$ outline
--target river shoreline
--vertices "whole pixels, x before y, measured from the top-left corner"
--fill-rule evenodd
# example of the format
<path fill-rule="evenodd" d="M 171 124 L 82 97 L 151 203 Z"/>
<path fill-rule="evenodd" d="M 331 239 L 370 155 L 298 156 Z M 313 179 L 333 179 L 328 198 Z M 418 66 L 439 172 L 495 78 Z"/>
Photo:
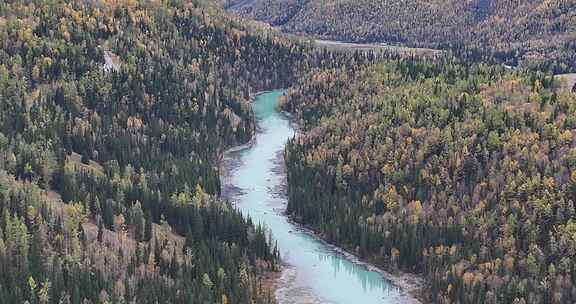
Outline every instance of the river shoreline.
<path fill-rule="evenodd" d="M 419 304 L 424 303 L 423 296 L 424 279 L 414 274 L 402 272 L 392 273 L 372 263 L 367 259 L 363 259 L 354 254 L 352 250 L 340 247 L 330 242 L 321 233 L 310 226 L 299 223 L 286 212 L 287 206 L 287 179 L 282 177 L 282 182 L 278 184 L 276 189 L 268 189 L 271 195 L 285 196 L 286 201 L 273 210 L 283 217 L 298 230 L 321 242 L 327 249 L 352 263 L 377 273 L 394 287 L 399 289 L 403 299 L 402 303 Z M 232 172 L 242 164 L 238 159 L 238 152 L 251 148 L 256 144 L 257 136 L 261 131 L 256 120 L 255 133 L 247 143 L 231 147 L 221 153 L 219 162 L 220 174 L 223 187 L 222 197 L 230 201 L 235 197 L 243 194 L 244 190 L 231 183 Z M 267 288 L 275 297 L 277 301 L 279 297 L 280 281 L 283 275 L 290 268 L 282 258 L 278 271 L 270 271 L 260 275 L 263 282 L 263 287 Z M 283 149 L 277 152 L 271 172 L 277 176 L 286 176 L 286 166 L 283 155 Z M 278 111 L 293 127 L 297 135 L 298 125 L 290 114 L 280 110 Z M 249 102 L 252 107 L 255 98 L 260 95 L 271 91 L 267 90 L 256 93 L 252 95 Z"/>
<path fill-rule="evenodd" d="M 218 158 L 218 165 L 220 178 L 222 185 L 231 176 L 229 175 L 233 168 L 226 166 L 226 159 L 234 157 L 230 155 L 252 147 L 256 144 L 256 140 L 258 132 L 258 124 L 255 118 L 254 124 L 255 123 L 254 133 L 247 142 L 227 147 L 221 152 Z M 285 268 L 284 264 L 281 259 L 277 270 L 270 270 L 258 275 L 258 276 L 262 283 L 262 287 L 269 292 L 273 297 L 275 302 L 277 303 L 276 295 L 279 285 L 279 281 Z M 218 196 L 230 202 L 232 197 L 237 196 L 242 194 L 242 190 L 228 182 L 230 186 L 226 193 L 222 193 Z M 273 90 L 264 90 L 251 94 L 248 103 L 252 110 L 252 105 L 257 96 L 271 91 Z M 238 207 L 233 205 L 234 209 Z"/>
<path fill-rule="evenodd" d="M 413 301 L 409 302 L 409 304 L 423 304 L 425 301 L 423 290 L 424 286 L 424 279 L 416 274 L 398 271 L 396 272 L 390 272 L 365 258 L 362 258 L 353 253 L 351 248 L 342 247 L 335 243 L 331 242 L 319 231 L 309 225 L 303 224 L 297 221 L 285 211 L 283 213 L 289 220 L 289 222 L 297 226 L 300 230 L 312 235 L 333 251 L 343 256 L 354 263 L 365 267 L 371 271 L 374 271 L 378 273 L 392 284 L 400 289 L 405 294 L 413 297 Z"/>
<path fill-rule="evenodd" d="M 362 258 L 355 254 L 352 248 L 346 248 L 328 240 L 324 234 L 312 226 L 298 222 L 294 217 L 287 212 L 286 204 L 280 212 L 295 226 L 300 230 L 314 237 L 319 240 L 329 249 L 338 254 L 343 256 L 355 264 L 360 265 L 370 270 L 378 273 L 393 285 L 399 288 L 405 294 L 410 295 L 414 300 L 409 304 L 420 304 L 425 303 L 425 300 L 423 291 L 425 286 L 423 278 L 417 274 L 399 271 L 393 272 L 388 271 L 383 267 L 375 263 L 371 262 L 369 258 Z M 278 174 L 286 174 L 283 153 L 278 153 L 276 161 L 283 168 L 275 168 L 274 172 Z M 288 188 L 288 186 L 285 181 L 281 186 L 285 192 Z"/>

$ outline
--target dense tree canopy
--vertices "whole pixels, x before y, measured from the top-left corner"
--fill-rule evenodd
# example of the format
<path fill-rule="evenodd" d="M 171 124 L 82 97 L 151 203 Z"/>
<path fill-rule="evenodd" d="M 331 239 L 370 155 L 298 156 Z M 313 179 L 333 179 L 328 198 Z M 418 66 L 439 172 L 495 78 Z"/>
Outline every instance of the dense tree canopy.
<path fill-rule="evenodd" d="M 576 96 L 568 90 L 561 91 L 551 77 L 538 73 L 508 72 L 502 67 L 479 64 L 463 64 L 445 58 L 434 62 L 407 60 L 391 60 L 366 68 L 349 65 L 329 70 L 320 70 L 303 79 L 290 91 L 282 106 L 295 114 L 302 127 L 301 134 L 289 142 L 286 151 L 290 196 L 288 211 L 297 221 L 310 225 L 322 233 L 328 240 L 347 247 L 359 255 L 388 268 L 422 273 L 427 279 L 426 296 L 437 303 L 571 303 L 576 301 L 576 240 L 574 236 L 576 220 L 576 175 L 575 158 Z"/>
<path fill-rule="evenodd" d="M 247 102 L 252 92 L 266 88 L 288 86 L 305 55 L 304 47 L 261 31 L 249 29 L 208 4 L 191 1 L 127 1 L 3 1 L 0 5 L 0 297 L 6 303 L 215 303 L 266 303 L 272 301 L 256 277 L 263 272 L 276 269 L 278 256 L 264 230 L 254 225 L 227 204 L 217 199 L 220 189 L 217 159 L 225 147 L 249 140 L 254 132 L 254 119 Z"/>
<path fill-rule="evenodd" d="M 254 91 L 291 86 L 281 106 L 294 114 L 303 129 L 286 147 L 290 200 L 287 211 L 297 220 L 315 228 L 327 238 L 384 267 L 422 273 L 428 280 L 426 296 L 439 303 L 576 303 L 576 139 L 576 96 L 545 73 L 520 71 L 487 64 L 465 63 L 448 56 L 419 59 L 380 53 L 314 51 L 253 24 L 248 25 L 222 13 L 214 3 L 199 1 L 42 1 L 23 0 L 0 2 L 0 299 L 13 303 L 273 303 L 259 276 L 278 267 L 278 253 L 266 231 L 220 199 L 219 156 L 225 148 L 250 140 L 256 129 L 248 101 Z M 266 13 L 279 18 L 272 21 L 297 31 L 304 29 L 337 38 L 367 41 L 382 39 L 418 45 L 453 48 L 462 59 L 529 59 L 529 64 L 558 71 L 572 68 L 575 44 L 567 33 L 574 30 L 573 5 L 570 1 L 518 1 L 510 11 L 511 1 L 446 1 L 442 10 L 437 1 L 381 1 L 332 1 L 333 14 L 319 14 L 326 1 L 285 1 L 290 7 L 279 15 L 278 4 L 269 0 Z M 375 21 L 385 16 L 385 30 Z M 366 20 L 366 27 L 354 27 L 358 20 Z"/>

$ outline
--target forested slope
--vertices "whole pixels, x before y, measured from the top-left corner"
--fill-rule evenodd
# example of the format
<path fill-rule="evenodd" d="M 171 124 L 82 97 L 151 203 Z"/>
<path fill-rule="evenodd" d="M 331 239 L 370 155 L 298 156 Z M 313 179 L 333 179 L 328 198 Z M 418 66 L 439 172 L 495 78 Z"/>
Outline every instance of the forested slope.
<path fill-rule="evenodd" d="M 452 49 L 471 58 L 486 60 L 496 59 L 514 65 L 520 63 L 526 66 L 536 66 L 540 68 L 552 69 L 558 72 L 576 69 L 576 1 L 564 1 L 524 0 L 519 1 L 499 0 L 448 1 L 396 0 L 379 1 L 373 0 L 331 0 L 319 1 L 297 0 L 258 0 L 248 1 L 228 0 L 226 5 L 241 15 L 270 23 L 287 31 L 321 36 L 327 38 L 348 41 L 401 43 L 413 46 Z"/>
<path fill-rule="evenodd" d="M 436 303 L 572 303 L 576 301 L 576 210 L 574 204 L 576 197 L 576 95 L 568 90 L 560 91 L 550 77 L 543 74 L 510 73 L 497 66 L 460 63 L 443 58 L 437 61 L 390 60 L 368 68 L 357 68 L 354 64 L 315 72 L 290 90 L 282 106 L 295 114 L 302 127 L 301 134 L 289 142 L 286 152 L 289 186 L 289 212 L 297 221 L 314 227 L 328 240 L 348 248 L 357 254 L 387 268 L 421 273 L 427 280 L 425 295 Z"/>
<path fill-rule="evenodd" d="M 264 232 L 216 197 L 220 190 L 217 162 L 219 153 L 228 146 L 247 141 L 254 133 L 254 119 L 247 105 L 251 92 L 266 88 L 283 87 L 290 83 L 303 57 L 303 48 L 281 39 L 251 30 L 223 15 L 218 9 L 193 1 L 128 1 L 1 1 L 0 6 L 0 298 L 2 303 L 232 303 L 271 303 L 267 290 L 261 289 L 256 275 L 275 268 L 278 257 Z"/>

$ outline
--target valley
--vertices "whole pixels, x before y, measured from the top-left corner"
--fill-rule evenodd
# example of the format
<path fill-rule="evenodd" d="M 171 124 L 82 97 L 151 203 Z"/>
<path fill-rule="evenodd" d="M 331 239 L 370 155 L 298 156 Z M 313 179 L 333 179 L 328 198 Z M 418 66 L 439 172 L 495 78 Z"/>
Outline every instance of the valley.
<path fill-rule="evenodd" d="M 287 203 L 286 172 L 282 154 L 286 141 L 294 136 L 294 131 L 290 121 L 278 110 L 278 100 L 284 91 L 272 91 L 256 95 L 253 104 L 258 127 L 255 140 L 252 145 L 226 154 L 224 160 L 223 195 L 256 223 L 264 225 L 269 229 L 275 242 L 279 246 L 283 264 L 282 276 L 277 279 L 276 297 L 279 303 L 348 303 L 359 302 L 368 304 L 373 303 L 421 303 L 401 289 L 407 287 L 417 292 L 419 285 L 413 286 L 404 279 L 402 288 L 395 286 L 386 276 L 397 280 L 402 278 L 383 273 L 374 266 L 360 262 L 357 258 L 318 239 L 315 234 L 290 220 L 285 212 Z"/>
<path fill-rule="evenodd" d="M 156 1 L 106 0 L 36 1 L 0 1 L 0 304 L 99 304 L 156 303 L 274 304 L 427 303 L 450 304 L 565 304 L 576 303 L 576 7 L 573 1 L 519 0 L 426 1 L 192 0 Z"/>

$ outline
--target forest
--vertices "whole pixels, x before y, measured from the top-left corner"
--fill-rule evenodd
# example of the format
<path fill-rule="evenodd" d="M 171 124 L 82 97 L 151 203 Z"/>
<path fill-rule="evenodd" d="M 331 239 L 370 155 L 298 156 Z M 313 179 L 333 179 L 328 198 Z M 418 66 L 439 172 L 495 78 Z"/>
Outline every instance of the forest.
<path fill-rule="evenodd" d="M 289 31 L 348 41 L 381 41 L 452 50 L 440 56 L 416 57 L 384 52 L 334 52 L 285 37 L 266 26 L 225 13 L 217 1 L 49 0 L 0 1 L 0 303 L 60 304 L 133 303 L 277 303 L 263 277 L 282 268 L 280 252 L 269 230 L 222 199 L 219 160 L 226 148 L 249 142 L 258 131 L 250 102 L 257 91 L 288 87 L 279 105 L 299 127 L 298 134 L 287 142 L 284 155 L 288 178 L 288 215 L 297 222 L 315 230 L 321 237 L 390 272 L 416 273 L 427 281 L 420 296 L 431 303 L 576 303 L 576 93 L 553 74 L 576 70 L 575 9 L 573 2 L 529 0 L 511 1 L 303 1 L 223 1 L 229 9 Z"/>
<path fill-rule="evenodd" d="M 0 6 L 0 298 L 3 303 L 273 303 L 274 299 L 259 278 L 265 272 L 277 270 L 279 257 L 268 233 L 218 197 L 220 190 L 218 159 L 220 153 L 229 146 L 248 141 L 254 132 L 254 119 L 248 104 L 252 92 L 265 88 L 288 86 L 304 55 L 304 47 L 244 25 L 208 3 L 196 1 L 56 1 L 1 1 Z"/>
<path fill-rule="evenodd" d="M 576 197 L 576 145 L 574 129 L 576 125 L 576 94 L 561 89 L 556 79 L 542 72 L 509 71 L 501 66 L 463 62 L 453 58 L 442 58 L 437 60 L 395 59 L 364 67 L 345 65 L 333 69 L 317 70 L 301 80 L 289 90 L 281 107 L 295 114 L 302 130 L 286 147 L 285 159 L 288 168 L 289 198 L 288 211 L 294 219 L 315 229 L 325 238 L 386 269 L 420 273 L 427 281 L 423 296 L 434 303 L 572 303 L 576 301 L 576 222 L 574 201 Z"/>
<path fill-rule="evenodd" d="M 226 0 L 224 6 L 240 15 L 269 23 L 285 31 L 317 36 L 321 38 L 352 42 L 373 42 L 393 44 L 403 44 L 414 47 L 438 48 L 450 50 L 468 60 L 502 62 L 512 66 L 518 65 L 561 73 L 576 70 L 576 35 L 576 2 L 569 1 L 521 0 L 517 1 L 503 0 L 475 0 L 467 1 L 451 0 L 447 1 L 441 0 L 424 1 L 420 0 L 388 0 L 384 1 L 368 0 L 329 0 L 319 1 L 297 0 Z"/>

